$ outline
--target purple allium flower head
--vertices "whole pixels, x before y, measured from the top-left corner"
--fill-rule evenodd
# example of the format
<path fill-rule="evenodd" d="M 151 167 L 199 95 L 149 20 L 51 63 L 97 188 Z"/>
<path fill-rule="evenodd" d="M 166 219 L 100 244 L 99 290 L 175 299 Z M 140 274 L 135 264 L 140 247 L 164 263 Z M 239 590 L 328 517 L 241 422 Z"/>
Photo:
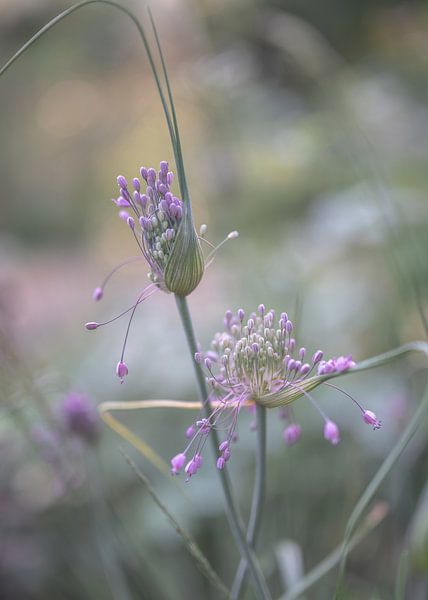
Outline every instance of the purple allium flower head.
<path fill-rule="evenodd" d="M 61 415 L 65 427 L 72 433 L 90 442 L 94 442 L 97 438 L 99 433 L 99 419 L 98 414 L 94 405 L 85 394 L 74 392 L 70 392 L 64 399 L 60 407 Z"/>
<path fill-rule="evenodd" d="M 181 224 L 183 216 L 183 201 L 171 194 L 168 173 L 168 165 L 167 161 L 161 161 L 159 173 L 153 168 L 141 167 L 140 172 L 143 181 L 143 185 L 137 176 L 132 181 L 134 192 L 129 192 L 127 180 L 122 176 L 118 176 L 117 180 L 121 194 L 115 201 L 117 206 L 130 208 L 134 215 L 127 214 L 126 218 L 119 214 L 127 223 L 130 228 L 143 255 L 149 264 L 150 270 L 149 277 L 154 284 L 164 291 L 169 291 L 164 278 L 165 269 L 173 249 L 173 241 Z M 141 230 L 137 232 L 136 223 L 140 224 Z M 141 193 L 143 188 L 146 193 Z"/>
<path fill-rule="evenodd" d="M 347 393 L 327 381 L 356 365 L 351 356 L 342 356 L 323 361 L 323 352 L 318 349 L 306 363 L 302 360 L 312 355 L 305 348 L 298 346 L 292 334 L 293 324 L 286 312 L 282 313 L 276 323 L 274 310 L 267 311 L 263 304 L 257 310 L 249 314 L 248 320 L 244 321 L 244 311 L 240 308 L 235 315 L 229 309 L 224 316 L 224 331 L 215 334 L 210 350 L 204 353 L 199 347 L 194 359 L 206 369 L 206 378 L 212 389 L 210 396 L 212 411 L 211 417 L 198 420 L 189 430 L 188 443 L 183 452 L 186 456 L 193 452 L 193 457 L 185 468 L 188 476 L 195 474 L 200 466 L 199 462 L 207 437 L 213 429 L 219 429 L 226 438 L 219 446 L 217 468 L 224 469 L 231 454 L 231 442 L 237 439 L 238 418 L 243 406 L 254 413 L 257 404 L 269 408 L 281 407 L 280 417 L 288 422 L 283 434 L 285 443 L 291 445 L 301 437 L 301 426 L 293 422 L 291 408 L 287 407 L 299 398 L 309 399 L 324 420 L 324 437 L 334 445 L 340 442 L 339 428 L 322 410 L 309 392 L 322 384 L 338 389 L 349 397 L 359 407 L 365 422 L 377 429 L 381 424 L 374 413 L 365 409 Z"/>
<path fill-rule="evenodd" d="M 141 178 L 133 177 L 131 187 L 123 175 L 118 175 L 119 196 L 112 201 L 120 208 L 119 216 L 127 225 L 142 257 L 147 261 L 149 268 L 148 278 L 152 281 L 138 296 L 134 305 L 125 310 L 116 317 L 95 326 L 95 321 L 88 324 L 87 329 L 93 329 L 111 322 L 130 312 L 130 323 L 133 318 L 137 306 L 157 290 L 173 293 L 183 297 L 189 295 L 199 283 L 204 273 L 205 261 L 209 264 L 213 259 L 218 249 L 228 240 L 238 237 L 238 231 L 231 231 L 225 239 L 216 246 L 205 240 L 211 248 L 206 257 L 203 256 L 200 241 L 207 229 L 205 225 L 201 231 L 201 238 L 197 235 L 194 227 L 189 197 L 185 203 L 172 192 L 173 173 L 169 170 L 167 161 L 161 161 L 158 172 L 153 168 L 140 167 Z M 132 259 L 115 266 L 104 280 L 103 284 L 95 289 L 93 295 L 94 301 L 103 298 L 105 284 L 115 272 Z M 123 363 L 124 351 L 128 336 L 129 328 L 128 324 L 120 362 Z"/>
<path fill-rule="evenodd" d="M 340 432 L 338 427 L 332 420 L 326 420 L 324 427 L 324 438 L 328 441 L 333 445 L 337 445 L 340 441 Z"/>
<path fill-rule="evenodd" d="M 300 426 L 298 424 L 292 423 L 285 429 L 283 433 L 283 437 L 285 442 L 288 446 L 292 446 L 300 439 L 302 431 Z"/>

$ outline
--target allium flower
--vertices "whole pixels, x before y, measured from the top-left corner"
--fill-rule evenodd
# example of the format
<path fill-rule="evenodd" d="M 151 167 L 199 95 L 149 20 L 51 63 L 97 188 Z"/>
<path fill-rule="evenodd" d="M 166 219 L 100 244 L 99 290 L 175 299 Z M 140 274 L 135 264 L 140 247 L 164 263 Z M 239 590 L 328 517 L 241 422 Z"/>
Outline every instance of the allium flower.
<path fill-rule="evenodd" d="M 141 167 L 140 172 L 141 178 L 134 178 L 130 186 L 123 175 L 118 176 L 119 196 L 112 201 L 119 209 L 119 218 L 126 224 L 142 255 L 127 260 L 119 264 L 109 273 L 100 286 L 96 287 L 91 297 L 97 302 L 103 298 L 105 286 L 115 272 L 124 266 L 141 258 L 146 260 L 150 269 L 148 275 L 151 282 L 144 290 L 139 293 L 134 304 L 115 317 L 103 323 L 91 321 L 85 324 L 86 330 L 94 330 L 101 326 L 112 322 L 131 312 L 119 363 L 116 372 L 122 383 L 129 370 L 123 359 L 130 326 L 137 306 L 158 290 L 184 297 L 191 293 L 198 285 L 203 275 L 205 266 L 209 264 L 220 246 L 227 240 L 236 238 L 239 232 L 233 231 L 216 247 L 203 238 L 208 228 L 202 224 L 199 237 L 194 229 L 190 201 L 184 202 L 172 193 L 171 188 L 174 177 L 166 161 L 162 161 L 158 172 L 153 168 Z M 211 250 L 205 260 L 201 248 L 201 241 L 205 242 Z"/>
<path fill-rule="evenodd" d="M 354 367 L 355 363 L 350 355 L 323 360 L 323 352 L 319 350 L 307 359 L 307 349 L 298 346 L 293 335 L 293 324 L 286 313 L 281 313 L 277 321 L 273 310 L 266 311 L 263 304 L 246 321 L 244 311 L 240 308 L 235 315 L 229 310 L 225 313 L 224 324 L 225 330 L 215 335 L 209 352 L 196 352 L 195 361 L 204 366 L 211 389 L 210 398 L 213 409 L 211 416 L 197 421 L 186 430 L 186 437 L 190 440 L 186 448 L 171 461 L 172 473 L 176 474 L 183 468 L 185 461 L 189 460 L 185 469 L 188 479 L 201 467 L 201 453 L 211 430 L 215 428 L 222 431 L 224 438 L 219 447 L 218 468 L 222 469 L 230 458 L 232 443 L 237 435 L 238 416 L 243 406 L 252 409 L 258 404 L 267 408 L 282 407 L 280 416 L 288 422 L 283 434 L 286 444 L 291 445 L 297 442 L 301 435 L 301 426 L 293 422 L 290 410 L 284 408 L 302 396 L 308 398 L 318 411 L 324 421 L 324 438 L 336 446 L 340 440 L 339 428 L 324 412 L 308 392 L 323 383 L 342 391 L 326 381 Z M 347 393 L 343 392 L 353 400 L 361 412 L 364 422 L 379 428 L 380 423 L 373 412 L 365 409 Z"/>

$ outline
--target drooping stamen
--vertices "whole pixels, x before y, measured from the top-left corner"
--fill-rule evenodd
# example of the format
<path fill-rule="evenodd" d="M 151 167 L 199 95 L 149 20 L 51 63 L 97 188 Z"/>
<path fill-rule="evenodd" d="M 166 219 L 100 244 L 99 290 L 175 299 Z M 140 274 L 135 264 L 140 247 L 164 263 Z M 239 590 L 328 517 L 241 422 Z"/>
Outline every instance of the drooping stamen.
<path fill-rule="evenodd" d="M 132 257 L 120 263 L 113 268 L 105 277 L 101 283 L 99 287 L 95 288 L 92 298 L 96 301 L 101 300 L 104 294 L 104 290 L 106 285 L 113 275 L 119 270 L 123 267 L 131 263 L 142 259 L 144 257 L 138 256 Z"/>
<path fill-rule="evenodd" d="M 123 360 L 127 341 L 129 334 L 131 324 L 136 310 L 138 306 L 141 302 L 149 297 L 157 291 L 157 286 L 153 285 L 145 289 L 136 302 L 132 308 L 132 310 L 128 324 L 123 344 L 120 362 L 123 363 Z M 155 287 L 152 289 L 143 296 L 144 292 L 145 292 L 151 287 Z"/>
<path fill-rule="evenodd" d="M 217 252 L 228 240 L 236 239 L 236 238 L 240 236 L 238 231 L 233 231 L 228 234 L 226 238 L 216 246 L 214 246 L 210 253 L 209 253 L 205 259 L 205 266 L 207 267 L 211 264 L 214 259 Z M 203 238 L 200 238 L 206 241 L 208 241 Z"/>
<path fill-rule="evenodd" d="M 362 414 L 363 421 L 367 424 L 372 425 L 374 429 L 379 429 L 381 426 L 381 421 L 376 417 L 375 413 L 367 409 L 364 409 L 362 405 L 354 398 L 348 393 L 336 385 L 326 382 L 324 384 L 339 391 L 345 395 L 353 401 L 360 410 Z"/>
<path fill-rule="evenodd" d="M 296 388 L 300 390 L 302 394 L 306 396 L 311 402 L 312 404 L 319 413 L 323 419 L 325 423 L 324 428 L 324 436 L 326 440 L 330 441 L 333 445 L 337 445 L 340 441 L 340 432 L 338 426 L 330 419 L 327 416 L 313 397 L 309 393 L 298 386 L 290 383 L 291 386 Z"/>
<path fill-rule="evenodd" d="M 123 316 L 131 311 L 135 308 L 135 304 L 134 304 L 122 312 L 118 315 L 107 321 L 99 323 L 97 322 L 89 322 L 84 325 L 87 330 L 94 330 L 102 326 L 107 325 L 119 319 Z M 156 291 L 159 287 L 154 284 L 149 284 L 141 293 L 137 301 L 137 305 L 142 302 Z M 147 293 L 147 295 L 144 294 Z"/>

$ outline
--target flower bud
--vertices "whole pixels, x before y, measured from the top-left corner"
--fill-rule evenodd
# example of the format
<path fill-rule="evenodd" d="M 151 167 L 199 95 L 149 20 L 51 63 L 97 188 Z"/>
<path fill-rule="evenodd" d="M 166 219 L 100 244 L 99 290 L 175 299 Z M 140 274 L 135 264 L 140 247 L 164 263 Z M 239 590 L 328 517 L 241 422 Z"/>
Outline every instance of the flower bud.
<path fill-rule="evenodd" d="M 300 439 L 302 430 L 298 424 L 293 423 L 286 428 L 283 433 L 283 437 L 286 445 L 291 446 L 293 445 Z"/>
<path fill-rule="evenodd" d="M 338 426 L 332 421 L 328 420 L 325 424 L 324 429 L 324 438 L 328 441 L 333 445 L 337 445 L 340 441 L 340 432 Z"/>
<path fill-rule="evenodd" d="M 97 287 L 93 292 L 92 297 L 94 301 L 98 301 L 102 299 L 103 295 L 103 290 L 101 287 Z"/>
<path fill-rule="evenodd" d="M 165 287 L 171 292 L 183 297 L 188 295 L 197 287 L 201 280 L 204 272 L 204 260 L 201 248 L 194 227 L 190 207 L 188 203 L 183 205 L 184 213 L 180 226 L 176 234 L 172 250 L 165 268 L 164 275 Z M 181 206 L 176 208 L 181 210 Z"/>

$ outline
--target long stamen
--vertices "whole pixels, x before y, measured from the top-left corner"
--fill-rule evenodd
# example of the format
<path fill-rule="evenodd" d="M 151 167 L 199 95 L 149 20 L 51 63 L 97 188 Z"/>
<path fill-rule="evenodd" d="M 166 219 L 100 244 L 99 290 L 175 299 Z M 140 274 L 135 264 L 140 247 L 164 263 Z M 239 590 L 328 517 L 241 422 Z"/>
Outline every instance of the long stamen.
<path fill-rule="evenodd" d="M 233 231 L 228 234 L 226 238 L 216 246 L 215 246 L 205 259 L 205 265 L 208 266 L 214 258 L 218 250 L 229 240 L 236 239 L 239 235 L 238 231 Z"/>
<path fill-rule="evenodd" d="M 95 322 L 89 322 L 84 325 L 87 330 L 94 330 L 100 327 L 111 323 L 119 319 L 123 316 L 128 313 L 135 308 L 135 306 L 142 302 L 158 289 L 155 284 L 149 284 L 141 293 L 137 300 L 136 304 L 134 304 L 122 312 L 118 315 L 107 321 L 101 323 Z M 144 294 L 147 293 L 147 295 Z"/>
<path fill-rule="evenodd" d="M 299 386 L 290 382 L 289 385 L 297 389 L 304 395 L 308 398 L 314 407 L 319 413 L 323 419 L 326 423 L 330 420 L 313 397 L 311 394 L 310 394 L 305 390 Z"/>
<path fill-rule="evenodd" d="M 324 381 L 324 385 L 326 385 L 339 391 L 345 395 L 353 401 L 360 410 L 364 413 L 364 409 L 360 403 L 348 393 L 344 390 L 333 384 Z"/>
<path fill-rule="evenodd" d="M 158 290 L 156 286 L 154 286 L 155 289 L 150 290 L 143 298 L 140 296 L 135 304 L 132 308 L 132 311 L 128 324 L 122 349 L 121 358 L 120 362 L 123 362 L 124 354 L 130 328 L 136 309 L 141 302 L 146 299 Z M 146 290 L 148 289 L 147 287 Z"/>
<path fill-rule="evenodd" d="M 372 425 L 374 430 L 381 428 L 381 422 L 372 411 L 363 408 L 363 407 L 358 401 L 345 391 L 337 386 L 330 383 L 325 382 L 325 384 L 341 392 L 351 399 L 357 406 L 361 411 L 363 419 L 366 424 Z"/>
<path fill-rule="evenodd" d="M 93 295 L 93 299 L 97 301 L 102 299 L 106 285 L 113 275 L 119 270 L 123 267 L 133 262 L 137 261 L 142 260 L 142 256 L 135 256 L 137 257 L 132 257 L 122 262 L 117 265 L 105 276 L 100 285 L 94 290 Z"/>

